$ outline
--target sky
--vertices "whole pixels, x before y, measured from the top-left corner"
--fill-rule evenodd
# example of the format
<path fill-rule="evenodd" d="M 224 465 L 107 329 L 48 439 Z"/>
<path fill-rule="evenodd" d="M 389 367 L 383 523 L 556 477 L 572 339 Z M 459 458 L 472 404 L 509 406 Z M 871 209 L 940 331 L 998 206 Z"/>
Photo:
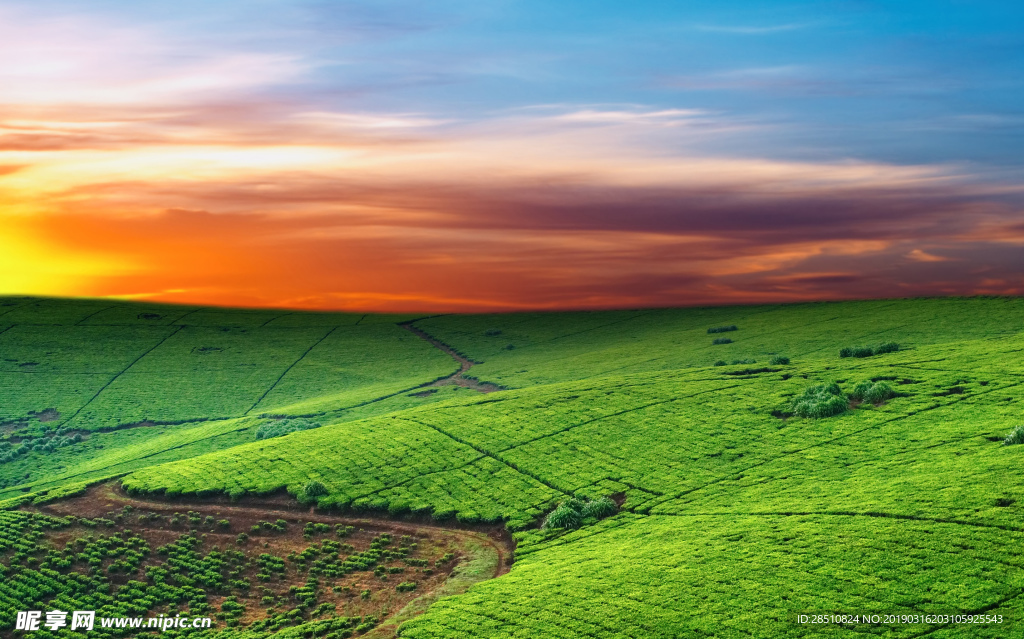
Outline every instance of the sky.
<path fill-rule="evenodd" d="M 446 1 L 207 1 L 0 0 L 0 295 L 60 295 L 223 305 L 398 312 L 464 312 L 708 305 L 937 295 L 1024 294 L 1024 4 L 1017 2 L 766 2 Z"/>

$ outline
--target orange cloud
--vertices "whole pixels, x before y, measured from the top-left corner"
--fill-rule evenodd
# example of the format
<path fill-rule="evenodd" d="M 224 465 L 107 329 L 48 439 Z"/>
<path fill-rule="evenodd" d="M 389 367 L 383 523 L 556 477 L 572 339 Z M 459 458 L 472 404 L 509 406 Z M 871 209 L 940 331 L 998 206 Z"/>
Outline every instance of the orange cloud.
<path fill-rule="evenodd" d="M 978 185 L 947 167 L 886 165 L 866 162 L 807 163 L 675 152 L 731 125 L 704 111 L 583 108 L 511 113 L 483 123 L 450 122 L 415 113 L 340 113 L 280 101 L 244 99 L 232 94 L 250 80 L 217 83 L 254 65 L 269 63 L 277 77 L 303 72 L 293 61 L 236 57 L 167 72 L 128 98 L 116 97 L 133 78 L 130 67 L 117 77 L 102 76 L 100 60 L 82 62 L 97 76 L 87 89 L 23 94 L 0 87 L 0 292 L 107 296 L 193 303 L 390 311 L 449 311 L 627 307 L 989 291 L 1000 281 L 1008 293 L 1021 285 L 1019 247 L 1009 242 L 1022 209 L 1012 188 Z"/>
<path fill-rule="evenodd" d="M 350 182 L 305 174 L 288 173 L 251 182 L 179 181 L 95 184 L 63 192 L 47 214 L 17 218 L 40 243 L 39 254 L 64 265 L 76 294 L 212 304 L 390 311 L 469 311 L 617 307 L 781 301 L 989 291 L 998 280 L 1008 293 L 1021 287 L 1019 258 L 1015 246 L 957 239 L 981 224 L 996 224 L 999 216 L 963 217 L 964 202 L 953 192 L 858 190 L 830 195 L 799 193 L 783 198 L 751 198 L 746 191 L 630 187 L 617 189 L 606 185 L 507 183 L 488 188 L 454 184 Z M 951 256 L 949 262 L 911 260 L 920 246 Z M 172 208 L 150 213 L 156 203 L 174 201 L 224 210 L 221 214 L 198 208 Z M 89 263 L 85 256 L 108 258 L 108 270 L 77 267 Z M 55 293 L 39 282 L 19 292 Z"/>

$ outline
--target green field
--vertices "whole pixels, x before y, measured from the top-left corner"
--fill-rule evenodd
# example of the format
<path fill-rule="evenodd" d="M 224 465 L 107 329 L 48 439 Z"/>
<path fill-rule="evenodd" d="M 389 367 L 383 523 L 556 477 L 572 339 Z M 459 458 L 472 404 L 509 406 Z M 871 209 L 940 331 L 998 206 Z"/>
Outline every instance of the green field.
<path fill-rule="evenodd" d="M 252 500 L 283 491 L 324 511 L 424 518 L 460 525 L 498 523 L 511 530 L 517 544 L 511 572 L 436 602 L 400 627 L 401 637 L 637 637 L 1010 637 L 1024 634 L 1024 445 L 1003 445 L 1005 436 L 1024 422 L 1024 300 L 1015 298 L 922 299 L 685 309 L 424 317 L 207 309 L 111 302 L 0 298 L 0 433 L 0 499 L 9 508 L 57 499 L 90 483 L 116 477 L 131 494 L 180 499 L 221 494 Z M 882 623 L 847 627 L 797 623 L 799 613 L 940 615 L 954 613 L 1002 614 L 1003 624 Z M 615 497 L 618 513 L 571 529 L 541 525 L 549 511 L 573 497 Z M 422 387 L 459 369 L 451 357 L 401 326 L 408 322 L 476 363 L 467 374 L 504 389 L 486 394 L 455 386 Z M 800 418 L 796 400 L 817 385 L 839 414 Z M 282 436 L 257 437 L 288 416 L 303 428 Z M 262 637 L 261 630 L 221 630 L 225 637 Z"/>

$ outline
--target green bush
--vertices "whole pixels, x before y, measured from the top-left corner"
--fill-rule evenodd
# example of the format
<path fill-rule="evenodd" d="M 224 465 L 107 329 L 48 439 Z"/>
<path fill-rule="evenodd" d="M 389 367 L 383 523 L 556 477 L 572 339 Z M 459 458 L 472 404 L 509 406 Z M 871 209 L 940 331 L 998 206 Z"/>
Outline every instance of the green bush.
<path fill-rule="evenodd" d="M 583 519 L 580 512 L 565 504 L 562 504 L 551 513 L 546 519 L 543 528 L 554 528 L 573 529 L 578 528 L 581 524 Z"/>
<path fill-rule="evenodd" d="M 873 385 L 873 383 L 869 381 L 863 381 L 856 385 L 850 395 L 851 399 L 860 401 L 864 399 L 864 395 L 870 390 Z"/>
<path fill-rule="evenodd" d="M 869 357 L 880 354 L 895 352 L 901 349 L 898 343 L 892 342 L 887 342 L 873 348 L 865 346 L 861 347 L 845 347 L 841 349 L 839 355 L 843 358 L 851 357 L 860 358 Z"/>
<path fill-rule="evenodd" d="M 723 360 L 718 360 L 714 362 L 713 366 L 723 366 L 727 365 L 727 362 Z"/>
<path fill-rule="evenodd" d="M 617 512 L 617 507 L 611 499 L 604 497 L 593 500 L 588 500 L 573 496 L 562 502 L 545 520 L 543 528 L 549 529 L 554 528 L 573 529 L 578 528 L 583 524 L 584 520 L 592 518 L 598 520 L 613 515 Z"/>
<path fill-rule="evenodd" d="M 581 510 L 581 514 L 583 518 L 593 517 L 597 519 L 602 519 L 616 514 L 617 510 L 616 504 L 609 497 L 601 497 L 601 498 L 591 501 L 583 506 Z"/>
<path fill-rule="evenodd" d="M 794 400 L 792 405 L 793 413 L 801 417 L 818 418 L 830 417 L 845 412 L 848 408 L 848 402 L 838 385 L 834 382 L 829 384 L 819 384 L 807 388 L 802 395 Z"/>
<path fill-rule="evenodd" d="M 850 395 L 852 399 L 877 404 L 896 396 L 897 393 L 890 383 L 886 381 L 873 382 L 868 381 L 857 384 Z"/>
<path fill-rule="evenodd" d="M 874 354 L 873 350 L 869 347 L 845 347 L 841 349 L 839 354 L 841 358 L 854 357 L 858 358 L 869 357 Z"/>
<path fill-rule="evenodd" d="M 1024 424 L 1022 424 L 1013 429 L 1005 438 L 1003 441 L 1003 445 L 1009 445 L 1024 444 Z"/>
<path fill-rule="evenodd" d="M 728 344 L 733 342 L 733 340 L 729 338 L 725 337 L 715 338 L 712 343 L 714 345 Z"/>
<path fill-rule="evenodd" d="M 735 331 L 739 328 L 735 325 L 729 325 L 727 326 L 712 327 L 707 329 L 707 333 L 710 334 L 726 332 Z"/>
<path fill-rule="evenodd" d="M 881 354 L 895 352 L 899 351 L 900 347 L 898 343 L 892 342 L 888 342 L 880 345 L 874 349 L 874 354 Z"/>
<path fill-rule="evenodd" d="M 770 359 L 769 364 L 772 365 L 786 365 L 790 364 L 790 358 L 782 355 L 775 355 Z"/>
<path fill-rule="evenodd" d="M 889 382 L 885 381 L 881 381 L 874 384 L 864 395 L 864 401 L 870 402 L 876 404 L 883 402 L 895 396 L 896 394 L 895 390 Z"/>
<path fill-rule="evenodd" d="M 324 484 L 316 480 L 312 480 L 305 484 L 303 491 L 306 496 L 310 498 L 314 498 L 328 495 L 328 490 Z"/>
<path fill-rule="evenodd" d="M 275 419 L 264 424 L 258 427 L 255 434 L 257 440 L 260 440 L 283 436 L 289 433 L 319 428 L 321 423 L 312 421 L 304 418 L 293 418 L 291 419 Z"/>

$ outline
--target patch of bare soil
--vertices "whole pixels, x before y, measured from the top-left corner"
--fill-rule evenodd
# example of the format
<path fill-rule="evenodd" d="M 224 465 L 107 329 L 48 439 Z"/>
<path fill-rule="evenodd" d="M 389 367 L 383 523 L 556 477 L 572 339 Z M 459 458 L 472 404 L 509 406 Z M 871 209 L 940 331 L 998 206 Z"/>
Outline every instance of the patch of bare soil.
<path fill-rule="evenodd" d="M 49 422 L 58 420 L 61 415 L 55 408 L 49 408 L 37 413 L 30 413 L 30 415 L 34 415 L 39 422 Z"/>
<path fill-rule="evenodd" d="M 374 625 L 387 623 L 389 616 L 409 607 L 410 602 L 439 591 L 463 563 L 478 561 L 483 554 L 491 557 L 494 569 L 482 578 L 493 578 L 507 571 L 511 558 L 511 540 L 502 527 L 456 528 L 371 517 L 340 517 L 303 507 L 284 495 L 233 503 L 219 500 L 186 502 L 139 498 L 125 494 L 115 482 L 92 486 L 82 495 L 30 509 L 50 515 L 78 517 L 80 522 L 47 535 L 57 550 L 86 536 L 114 535 L 143 537 L 153 550 L 133 573 L 111 572 L 108 578 L 116 585 L 132 580 L 147 581 L 146 569 L 167 560 L 157 549 L 187 537 L 198 538 L 195 553 L 238 551 L 244 554 L 224 580 L 234 586 L 207 591 L 213 613 L 231 596 L 244 606 L 244 613 L 219 613 L 222 621 L 242 626 L 292 615 L 285 626 L 305 621 L 345 617 L 374 618 Z M 309 599 L 308 586 L 312 577 L 316 579 L 315 598 Z M 365 568 L 352 570 L 350 561 L 365 562 Z M 105 572 L 116 559 L 110 559 L 101 567 Z M 267 565 L 276 565 L 281 568 L 268 571 Z"/>
<path fill-rule="evenodd" d="M 409 323 L 402 323 L 401 326 L 450 356 L 461 365 L 459 371 L 449 376 L 424 385 L 425 386 L 439 386 L 454 385 L 475 390 L 484 393 L 489 393 L 505 389 L 499 385 L 488 382 L 483 382 L 473 377 L 467 376 L 466 372 L 475 364 L 479 363 L 469 359 L 457 352 L 450 346 L 441 342 L 420 329 Z M 426 396 L 420 392 L 415 396 Z"/>

